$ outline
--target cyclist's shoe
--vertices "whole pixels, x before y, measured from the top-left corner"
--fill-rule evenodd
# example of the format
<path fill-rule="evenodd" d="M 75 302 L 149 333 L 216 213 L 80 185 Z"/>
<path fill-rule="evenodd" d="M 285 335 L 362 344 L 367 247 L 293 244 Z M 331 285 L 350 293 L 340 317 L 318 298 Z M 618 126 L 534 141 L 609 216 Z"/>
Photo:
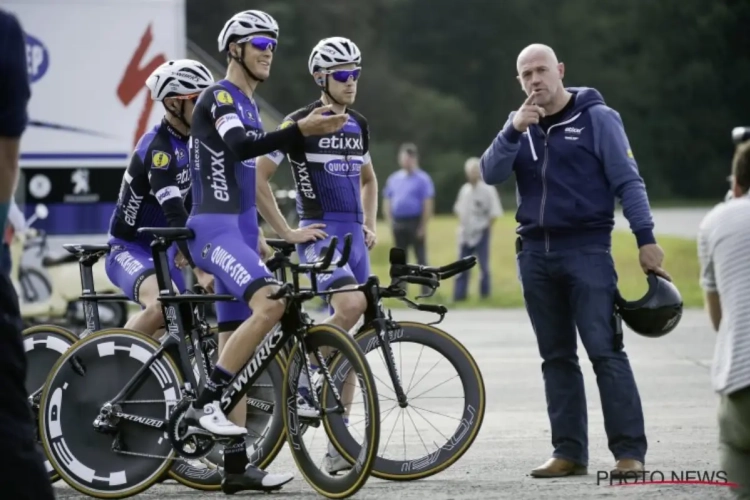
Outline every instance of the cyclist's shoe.
<path fill-rule="evenodd" d="M 331 475 L 336 475 L 340 472 L 343 472 L 351 469 L 352 465 L 335 449 L 330 442 L 328 445 L 328 451 L 325 457 L 325 467 L 327 472 Z"/>
<path fill-rule="evenodd" d="M 248 465 L 243 474 L 228 474 L 227 472 L 222 480 L 221 487 L 222 492 L 226 494 L 233 494 L 240 491 L 273 491 L 281 489 L 283 485 L 289 482 L 294 478 L 293 474 L 288 473 L 272 474 L 262 470 L 252 465 Z"/>
<path fill-rule="evenodd" d="M 313 400 L 307 387 L 300 387 L 298 390 L 297 403 L 299 417 L 312 418 L 319 418 L 320 414 L 316 408 Z"/>
<path fill-rule="evenodd" d="M 222 410 L 218 401 L 214 401 L 202 407 L 204 409 L 198 409 L 192 406 L 187 410 L 185 417 L 186 423 L 197 423 L 199 426 L 212 434 L 219 436 L 239 436 L 247 434 L 247 429 L 236 425 L 227 419 Z"/>

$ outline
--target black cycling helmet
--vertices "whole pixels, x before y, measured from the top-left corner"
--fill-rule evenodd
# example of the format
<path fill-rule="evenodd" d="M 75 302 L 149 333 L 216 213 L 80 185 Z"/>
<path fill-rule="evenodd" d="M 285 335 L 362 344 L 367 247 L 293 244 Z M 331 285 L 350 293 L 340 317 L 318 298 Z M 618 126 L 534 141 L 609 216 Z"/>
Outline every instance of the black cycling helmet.
<path fill-rule="evenodd" d="M 616 310 L 626 325 L 635 332 L 644 336 L 654 338 L 663 336 L 672 331 L 678 324 L 682 316 L 683 308 L 683 301 L 680 293 L 674 284 L 650 271 L 647 276 L 648 284 L 648 291 L 641 299 L 634 301 L 626 301 L 617 291 L 615 304 Z"/>

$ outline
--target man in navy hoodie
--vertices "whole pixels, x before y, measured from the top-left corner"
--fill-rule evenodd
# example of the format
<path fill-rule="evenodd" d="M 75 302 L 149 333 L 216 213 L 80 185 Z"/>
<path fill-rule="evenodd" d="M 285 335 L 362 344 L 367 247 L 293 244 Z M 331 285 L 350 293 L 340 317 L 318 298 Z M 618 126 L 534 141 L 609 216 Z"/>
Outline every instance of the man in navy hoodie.
<path fill-rule="evenodd" d="M 547 462 L 530 473 L 535 477 L 556 477 L 587 474 L 588 461 L 587 410 L 582 373 L 578 362 L 576 327 L 596 373 L 609 447 L 615 458 L 614 477 L 643 470 L 647 445 L 641 401 L 628 358 L 620 343 L 613 311 L 618 279 L 611 253 L 611 234 L 614 224 L 615 198 L 619 198 L 640 252 L 639 261 L 644 272 L 652 271 L 669 279 L 662 267 L 663 253 L 654 238 L 652 217 L 646 191 L 618 113 L 606 105 L 600 93 L 592 88 L 565 88 L 562 82 L 565 70 L 550 47 L 534 43 L 523 50 L 517 60 L 518 79 L 528 97 L 518 111 L 511 112 L 505 125 L 480 160 L 485 183 L 498 185 L 515 173 L 517 184 L 517 262 L 524 297 L 543 361 L 542 367 L 554 452 Z"/>
<path fill-rule="evenodd" d="M 18 300 L 9 277 L 4 273 L 0 273 L 0 387 L 2 391 L 2 399 L 0 403 L 0 491 L 3 498 L 22 500 L 41 500 L 54 499 L 51 485 L 41 457 L 36 448 L 34 424 L 25 386 L 26 360 L 22 342 Z M 0 9 L 0 228 L 4 228 L 18 173 L 18 159 L 20 138 L 27 124 L 26 108 L 30 95 L 27 67 L 25 38 L 17 19 L 12 15 Z"/>

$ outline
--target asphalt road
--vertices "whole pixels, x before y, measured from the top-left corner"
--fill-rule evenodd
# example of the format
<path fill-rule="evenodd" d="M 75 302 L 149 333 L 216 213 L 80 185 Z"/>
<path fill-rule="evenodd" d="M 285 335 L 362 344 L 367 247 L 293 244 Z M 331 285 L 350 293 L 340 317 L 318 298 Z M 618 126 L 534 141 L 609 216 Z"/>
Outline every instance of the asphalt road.
<path fill-rule="evenodd" d="M 528 476 L 529 471 L 546 460 L 552 451 L 538 354 L 533 334 L 524 310 L 450 312 L 442 326 L 463 342 L 476 358 L 485 379 L 488 401 L 484 424 L 474 445 L 459 462 L 437 476 L 413 483 L 396 483 L 371 478 L 355 499 L 426 499 L 437 500 L 460 499 L 572 499 L 591 498 L 676 499 L 685 498 L 708 499 L 731 498 L 727 487 L 700 485 L 643 485 L 620 487 L 597 485 L 597 471 L 610 470 L 614 460 L 607 448 L 596 381 L 588 359 L 581 353 L 589 405 L 590 463 L 588 476 L 558 479 L 534 479 Z M 687 311 L 677 331 L 662 339 L 645 339 L 627 331 L 625 344 L 633 366 L 644 406 L 649 446 L 646 469 L 663 471 L 667 477 L 672 472 L 719 470 L 717 450 L 716 409 L 717 399 L 711 389 L 709 369 L 715 338 L 702 311 Z M 194 491 L 179 485 L 164 484 L 156 486 L 136 497 L 181 500 L 225 498 L 222 494 Z M 273 497 L 296 499 L 319 498 L 297 473 L 296 479 Z M 290 456 L 285 449 L 269 470 L 295 471 Z M 86 498 L 58 481 L 55 488 L 59 499 Z M 398 318 L 428 318 L 420 313 L 397 311 Z"/>

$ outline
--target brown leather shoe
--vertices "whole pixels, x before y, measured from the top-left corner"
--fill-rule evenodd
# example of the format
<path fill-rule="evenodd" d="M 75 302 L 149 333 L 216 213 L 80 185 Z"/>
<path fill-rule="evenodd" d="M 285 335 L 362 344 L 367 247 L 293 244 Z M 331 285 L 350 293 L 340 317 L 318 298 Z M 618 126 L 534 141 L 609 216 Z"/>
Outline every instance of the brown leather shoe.
<path fill-rule="evenodd" d="M 588 473 L 587 468 L 568 460 L 556 458 L 551 458 L 541 466 L 531 471 L 530 476 L 538 478 L 552 478 L 569 476 L 574 475 L 587 475 Z"/>
<path fill-rule="evenodd" d="M 643 463 L 634 459 L 622 459 L 616 461 L 615 468 L 611 470 L 610 477 L 614 479 L 637 478 L 643 473 L 644 469 Z"/>

